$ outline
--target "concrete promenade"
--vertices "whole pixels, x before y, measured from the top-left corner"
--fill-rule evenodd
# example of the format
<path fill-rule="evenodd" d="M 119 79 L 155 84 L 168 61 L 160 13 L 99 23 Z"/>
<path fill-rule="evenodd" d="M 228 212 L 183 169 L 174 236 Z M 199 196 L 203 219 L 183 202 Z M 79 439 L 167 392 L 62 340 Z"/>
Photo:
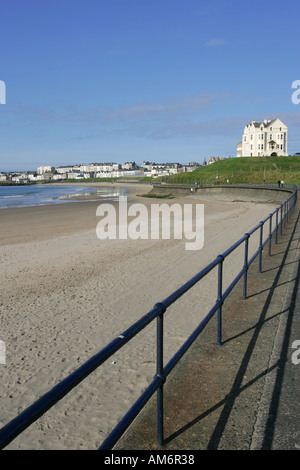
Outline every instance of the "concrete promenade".
<path fill-rule="evenodd" d="M 293 363 L 292 357 L 300 359 L 300 347 L 292 349 L 293 343 L 300 339 L 300 248 L 299 244 L 300 228 L 299 201 L 276 245 L 272 239 L 271 257 L 266 244 L 263 256 L 262 273 L 258 274 L 258 259 L 249 267 L 247 300 L 242 298 L 242 279 L 223 305 L 223 346 L 216 346 L 217 330 L 216 321 L 214 317 L 168 378 L 164 387 L 164 444 L 161 449 L 172 450 L 300 450 L 300 410 L 299 406 L 300 376 L 300 364 Z M 154 397 L 114 448 L 128 450 L 151 450 L 158 449 L 156 445 L 156 403 Z"/>

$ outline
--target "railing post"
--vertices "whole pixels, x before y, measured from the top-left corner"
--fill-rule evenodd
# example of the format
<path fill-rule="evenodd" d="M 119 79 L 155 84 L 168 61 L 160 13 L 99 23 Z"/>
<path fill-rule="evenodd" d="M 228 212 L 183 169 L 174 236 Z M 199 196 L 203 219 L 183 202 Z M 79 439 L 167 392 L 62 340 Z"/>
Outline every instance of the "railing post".
<path fill-rule="evenodd" d="M 261 221 L 260 224 L 260 234 L 259 251 L 259 273 L 262 273 L 262 260 L 263 242 L 263 228 L 264 222 Z"/>
<path fill-rule="evenodd" d="M 275 243 L 277 246 L 278 242 L 278 208 L 276 211 L 276 224 L 275 239 Z"/>
<path fill-rule="evenodd" d="M 157 319 L 157 351 L 156 374 L 157 376 L 163 378 L 163 316 L 165 311 L 165 307 L 163 305 L 163 310 L 158 314 Z M 163 441 L 163 426 L 164 422 L 163 417 L 163 388 L 164 384 L 163 381 L 157 390 L 157 445 L 162 447 Z M 161 304 L 156 304 L 157 307 Z"/>
<path fill-rule="evenodd" d="M 218 303 L 220 303 L 218 310 L 218 322 L 217 341 L 217 345 L 222 345 L 222 310 L 223 286 L 223 266 L 224 256 L 220 254 L 217 258 L 220 260 L 218 266 Z"/>
<path fill-rule="evenodd" d="M 271 256 L 271 247 L 272 231 L 272 214 L 270 214 L 269 225 L 269 256 Z"/>
<path fill-rule="evenodd" d="M 244 271 L 245 269 L 244 276 L 244 283 L 243 294 L 243 298 L 246 299 L 247 295 L 247 283 L 248 265 L 248 253 L 249 237 L 250 237 L 248 233 L 244 235 L 246 236 L 245 242 L 245 246 L 244 265 Z"/>
<path fill-rule="evenodd" d="M 284 225 L 286 228 L 286 202 L 284 202 Z"/>
<path fill-rule="evenodd" d="M 283 217 L 282 215 L 283 211 L 283 203 L 280 208 L 281 210 L 281 214 L 280 229 L 280 236 L 282 236 L 282 231 Z"/>

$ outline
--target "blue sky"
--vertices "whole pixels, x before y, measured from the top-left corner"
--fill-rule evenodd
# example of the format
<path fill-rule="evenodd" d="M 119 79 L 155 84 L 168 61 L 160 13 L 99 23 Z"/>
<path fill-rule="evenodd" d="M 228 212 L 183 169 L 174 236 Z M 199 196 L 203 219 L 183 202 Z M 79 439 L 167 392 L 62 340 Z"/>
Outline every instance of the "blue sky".
<path fill-rule="evenodd" d="M 241 140 L 244 126 L 253 120 L 280 118 L 289 128 L 289 153 L 300 152 L 300 106 L 292 103 L 292 82 L 300 79 L 299 15 L 300 0 L 273 1 L 209 0 L 0 0 L 0 79 L 6 84 L 6 104 L 0 104 L 0 171 L 33 170 L 42 165 L 56 166 L 79 163 L 136 161 L 177 162 L 202 161 L 212 156 L 236 156 L 236 143 Z"/>

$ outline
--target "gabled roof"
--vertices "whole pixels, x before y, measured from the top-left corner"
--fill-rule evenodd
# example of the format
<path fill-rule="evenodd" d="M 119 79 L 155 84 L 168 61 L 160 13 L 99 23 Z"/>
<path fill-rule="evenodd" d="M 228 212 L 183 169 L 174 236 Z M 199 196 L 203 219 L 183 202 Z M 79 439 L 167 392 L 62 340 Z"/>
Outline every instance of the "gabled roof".
<path fill-rule="evenodd" d="M 270 126 L 277 120 L 279 120 L 280 119 L 276 118 L 275 119 L 264 122 L 252 121 L 247 127 L 252 125 L 257 128 L 261 127 L 262 125 L 265 129 L 266 128 Z"/>
<path fill-rule="evenodd" d="M 272 125 L 277 119 L 273 119 L 273 120 L 268 121 L 270 122 L 264 123 L 265 128 L 266 127 L 268 127 Z"/>
<path fill-rule="evenodd" d="M 276 120 L 277 119 L 275 119 L 265 122 L 256 122 L 254 123 L 255 127 L 262 127 L 260 126 L 268 127 L 273 124 Z"/>

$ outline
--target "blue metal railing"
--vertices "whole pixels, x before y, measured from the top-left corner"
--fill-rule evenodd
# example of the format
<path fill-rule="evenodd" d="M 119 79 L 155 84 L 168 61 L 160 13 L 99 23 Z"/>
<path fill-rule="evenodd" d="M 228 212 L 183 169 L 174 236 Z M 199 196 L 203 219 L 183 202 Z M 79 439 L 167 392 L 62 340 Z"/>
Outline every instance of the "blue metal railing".
<path fill-rule="evenodd" d="M 0 430 L 0 449 L 4 448 L 20 434 L 95 370 L 154 320 L 157 319 L 157 344 L 156 373 L 153 380 L 132 407 L 121 420 L 102 444 L 99 450 L 109 450 L 114 446 L 153 395 L 157 391 L 157 443 L 160 447 L 164 441 L 163 430 L 164 425 L 163 406 L 163 387 L 167 377 L 217 311 L 218 322 L 217 333 L 217 344 L 222 345 L 222 307 L 225 300 L 239 280 L 244 276 L 243 289 L 243 298 L 247 297 L 247 276 L 249 267 L 256 257 L 259 256 L 259 273 L 262 273 L 262 255 L 263 249 L 268 243 L 268 252 L 271 256 L 271 246 L 273 235 L 277 244 L 279 229 L 282 236 L 282 227 L 287 221 L 297 201 L 297 188 L 294 187 L 292 195 L 267 217 L 197 274 L 163 301 L 158 303 L 144 316 L 116 338 L 104 348 L 17 416 Z M 171 305 L 203 278 L 218 265 L 217 301 L 206 316 L 172 358 L 164 368 L 163 362 L 163 346 L 164 314 L 167 309 Z M 244 243 L 244 264 L 242 269 L 223 293 L 223 264 L 226 257 Z M 249 260 L 249 238 L 259 230 L 259 246 Z M 268 221 L 270 230 L 264 240 L 263 231 Z M 272 229 L 273 221 L 275 215 L 275 225 Z"/>

